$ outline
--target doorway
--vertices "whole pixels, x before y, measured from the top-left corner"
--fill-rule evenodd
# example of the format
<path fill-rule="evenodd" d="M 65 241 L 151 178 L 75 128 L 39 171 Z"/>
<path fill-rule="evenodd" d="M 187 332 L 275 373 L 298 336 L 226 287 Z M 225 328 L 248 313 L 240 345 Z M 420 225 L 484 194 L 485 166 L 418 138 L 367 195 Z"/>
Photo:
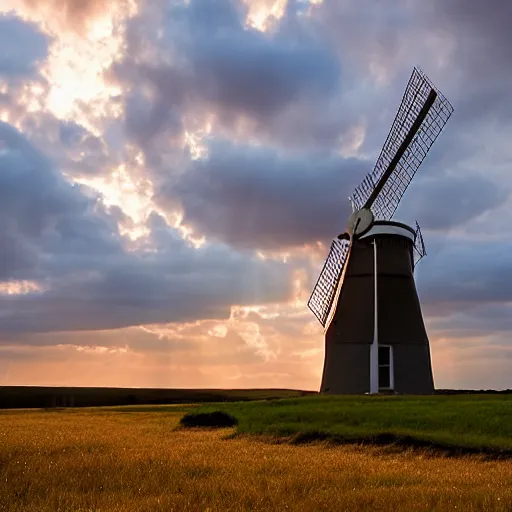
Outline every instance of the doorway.
<path fill-rule="evenodd" d="M 378 345 L 378 373 L 379 391 L 389 391 L 394 389 L 393 355 L 393 350 L 391 345 Z"/>

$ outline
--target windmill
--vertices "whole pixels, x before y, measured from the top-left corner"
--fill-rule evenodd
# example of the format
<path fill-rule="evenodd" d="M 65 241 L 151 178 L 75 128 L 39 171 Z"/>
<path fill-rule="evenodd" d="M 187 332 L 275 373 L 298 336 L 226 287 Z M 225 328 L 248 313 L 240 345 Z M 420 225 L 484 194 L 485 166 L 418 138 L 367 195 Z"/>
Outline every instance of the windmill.
<path fill-rule="evenodd" d="M 390 131 L 374 168 L 354 191 L 351 200 L 353 210 L 348 220 L 346 231 L 333 241 L 328 256 L 307 305 L 325 328 L 325 357 L 321 388 L 322 393 L 362 393 L 395 392 L 417 394 L 428 394 L 434 391 L 429 342 L 424 324 L 413 275 L 415 266 L 426 253 L 422 235 L 418 223 L 413 227 L 391 220 L 404 193 L 426 155 L 453 112 L 453 107 L 421 70 L 414 68 Z"/>

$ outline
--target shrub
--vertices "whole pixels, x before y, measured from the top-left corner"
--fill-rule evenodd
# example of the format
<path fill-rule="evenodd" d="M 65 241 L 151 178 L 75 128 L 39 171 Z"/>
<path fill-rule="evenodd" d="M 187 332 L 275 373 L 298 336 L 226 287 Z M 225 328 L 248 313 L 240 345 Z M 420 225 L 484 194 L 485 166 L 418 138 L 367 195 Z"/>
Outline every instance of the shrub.
<path fill-rule="evenodd" d="M 238 422 L 236 418 L 224 412 L 218 411 L 213 411 L 215 412 L 191 413 L 187 414 L 180 419 L 180 424 L 185 427 L 203 427 L 218 428 L 231 427 L 237 425 Z"/>

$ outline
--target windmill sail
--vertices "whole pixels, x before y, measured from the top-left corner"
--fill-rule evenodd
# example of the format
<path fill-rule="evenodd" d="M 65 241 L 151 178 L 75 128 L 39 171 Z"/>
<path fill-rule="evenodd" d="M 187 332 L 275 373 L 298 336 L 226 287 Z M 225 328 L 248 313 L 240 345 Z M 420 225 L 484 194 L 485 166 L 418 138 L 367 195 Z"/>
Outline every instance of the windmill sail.
<path fill-rule="evenodd" d="M 371 209 L 376 218 L 386 220 L 391 219 L 404 193 L 429 150 L 453 112 L 453 107 L 420 70 L 414 68 L 395 119 L 374 169 L 356 189 L 353 195 L 354 203 L 358 209 L 364 206 Z"/>
<path fill-rule="evenodd" d="M 325 327 L 332 305 L 348 254 L 350 244 L 348 239 L 335 239 L 332 243 L 329 253 L 311 296 L 308 302 L 308 306 L 318 319 L 322 325 Z"/>
<path fill-rule="evenodd" d="M 394 214 L 403 195 L 428 152 L 453 112 L 453 107 L 441 92 L 440 93 L 424 73 L 418 69 L 414 68 L 390 131 L 374 168 L 364 179 L 354 192 L 352 197 L 354 214 L 371 210 L 374 219 L 383 221 L 390 220 Z M 307 305 L 325 328 L 329 317 L 340 281 L 352 247 L 352 240 L 342 239 L 333 242 L 327 259 Z M 413 250 L 414 254 L 414 266 L 426 253 L 420 229 L 417 224 Z M 352 236 L 358 235 L 353 228 Z M 364 218 L 359 216 L 358 221 Z"/>
<path fill-rule="evenodd" d="M 418 263 L 426 254 L 426 250 L 419 224 L 416 222 L 415 240 L 413 248 L 414 255 L 413 267 L 414 265 L 414 269 Z"/>

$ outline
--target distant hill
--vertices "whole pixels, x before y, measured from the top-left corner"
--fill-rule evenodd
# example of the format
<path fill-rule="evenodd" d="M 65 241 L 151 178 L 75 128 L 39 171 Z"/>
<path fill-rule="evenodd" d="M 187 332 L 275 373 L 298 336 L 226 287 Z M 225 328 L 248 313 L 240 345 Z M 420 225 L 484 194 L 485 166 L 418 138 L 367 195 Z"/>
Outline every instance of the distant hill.
<path fill-rule="evenodd" d="M 26 386 L 6 386 L 0 388 L 0 409 L 19 408 L 81 407 L 127 405 L 193 403 L 258 400 L 299 397 L 317 393 L 310 391 L 305 391 L 281 389 L 165 389 L 141 388 L 103 388 L 81 387 L 48 387 Z"/>
<path fill-rule="evenodd" d="M 82 407 L 133 405 L 168 404 L 247 401 L 256 400 L 267 400 L 298 397 L 317 394 L 317 392 L 285 389 L 167 389 L 141 388 L 59 387 L 16 386 L 0 386 L 0 409 L 23 408 Z M 436 390 L 436 394 L 444 395 L 465 394 L 511 394 L 512 390 L 497 391 L 493 390 L 457 390 L 441 389 Z"/>
<path fill-rule="evenodd" d="M 502 390 L 494 390 L 490 389 L 484 390 L 483 389 L 479 390 L 467 390 L 461 389 L 457 390 L 451 389 L 440 389 L 435 391 L 435 394 L 444 395 L 468 394 L 512 394 L 512 389 Z"/>

